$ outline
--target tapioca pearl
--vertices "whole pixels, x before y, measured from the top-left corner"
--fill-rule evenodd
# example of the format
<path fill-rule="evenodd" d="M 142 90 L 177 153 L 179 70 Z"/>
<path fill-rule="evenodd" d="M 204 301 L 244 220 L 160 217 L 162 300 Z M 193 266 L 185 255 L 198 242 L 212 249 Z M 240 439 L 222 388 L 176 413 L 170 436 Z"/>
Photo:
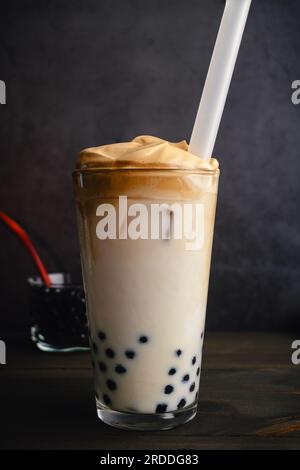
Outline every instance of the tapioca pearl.
<path fill-rule="evenodd" d="M 107 365 L 102 361 L 101 360 L 98 364 L 99 370 L 102 372 L 106 372 L 107 370 Z"/>
<path fill-rule="evenodd" d="M 95 354 L 98 352 L 98 348 L 95 342 L 93 342 L 92 345 L 93 350 Z"/>
<path fill-rule="evenodd" d="M 125 354 L 128 359 L 134 359 L 135 355 L 136 357 L 136 352 L 133 350 L 127 350 L 126 349 Z"/>
<path fill-rule="evenodd" d="M 156 413 L 165 413 L 167 410 L 168 405 L 164 403 L 161 403 L 157 405 L 156 408 Z"/>
<path fill-rule="evenodd" d="M 189 374 L 185 374 L 182 378 L 182 382 L 188 382 L 190 378 Z"/>
<path fill-rule="evenodd" d="M 189 392 L 193 392 L 195 389 L 195 382 L 193 382 L 190 386 L 189 390 L 191 391 Z"/>
<path fill-rule="evenodd" d="M 172 376 L 172 375 L 176 374 L 176 369 L 174 368 L 170 368 L 168 372 L 168 375 Z"/>
<path fill-rule="evenodd" d="M 200 372 L 200 367 L 198 367 L 197 370 L 196 375 L 199 376 Z"/>
<path fill-rule="evenodd" d="M 178 410 L 179 409 L 183 408 L 186 404 L 186 400 L 184 398 L 180 400 L 177 406 Z"/>
<path fill-rule="evenodd" d="M 109 379 L 106 382 L 106 384 L 110 391 L 111 390 L 116 390 L 117 386 L 115 382 L 113 380 Z"/>
<path fill-rule="evenodd" d="M 139 338 L 139 343 L 144 344 L 148 342 L 149 340 L 149 338 L 145 335 L 141 335 Z"/>
<path fill-rule="evenodd" d="M 108 406 L 112 404 L 112 400 L 110 398 L 107 394 L 103 394 L 103 399 L 104 403 Z"/>
<path fill-rule="evenodd" d="M 121 374 L 123 374 L 127 372 L 127 370 L 123 365 L 119 364 L 117 364 L 115 368 L 116 373 Z"/>
<path fill-rule="evenodd" d="M 166 387 L 165 385 L 164 392 L 166 394 L 171 394 L 173 392 L 174 388 L 172 385 L 167 385 Z"/>
<path fill-rule="evenodd" d="M 109 348 L 108 347 L 105 351 L 107 357 L 112 358 L 114 358 L 115 357 L 115 353 L 113 349 Z"/>
<path fill-rule="evenodd" d="M 192 365 L 195 365 L 196 361 L 196 356 L 193 356 L 191 363 L 192 361 Z"/>
<path fill-rule="evenodd" d="M 101 341 L 105 341 L 106 337 L 106 335 L 103 331 L 99 331 L 98 333 L 98 337 Z"/>
<path fill-rule="evenodd" d="M 182 350 L 181 349 L 177 349 L 175 353 L 179 358 L 182 354 Z"/>

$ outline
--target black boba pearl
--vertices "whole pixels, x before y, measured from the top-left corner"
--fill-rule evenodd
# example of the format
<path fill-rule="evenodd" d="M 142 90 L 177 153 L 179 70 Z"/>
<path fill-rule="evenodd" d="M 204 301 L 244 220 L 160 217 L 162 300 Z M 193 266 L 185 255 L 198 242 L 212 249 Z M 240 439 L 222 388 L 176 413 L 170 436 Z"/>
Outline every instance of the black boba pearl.
<path fill-rule="evenodd" d="M 134 358 L 136 354 L 135 351 L 131 350 L 126 350 L 125 353 L 126 357 L 130 359 L 133 359 Z"/>
<path fill-rule="evenodd" d="M 192 365 L 195 365 L 196 361 L 196 356 L 193 356 L 192 361 Z"/>
<path fill-rule="evenodd" d="M 147 343 L 149 340 L 147 336 L 143 335 L 139 337 L 139 342 L 143 344 Z"/>
<path fill-rule="evenodd" d="M 105 372 L 107 369 L 107 367 L 105 363 L 101 361 L 100 361 L 98 365 L 99 369 L 101 372 Z"/>
<path fill-rule="evenodd" d="M 174 368 L 170 368 L 168 372 L 168 375 L 174 375 L 176 373 L 176 369 Z"/>
<path fill-rule="evenodd" d="M 117 386 L 115 382 L 112 380 L 108 379 L 106 382 L 107 387 L 111 390 L 116 390 Z"/>
<path fill-rule="evenodd" d="M 191 393 L 192 392 L 195 390 L 195 382 L 193 382 L 190 387 L 189 389 Z"/>
<path fill-rule="evenodd" d="M 103 400 L 106 405 L 111 405 L 112 402 L 110 398 L 107 394 L 104 394 L 103 396 Z"/>
<path fill-rule="evenodd" d="M 180 355 L 181 357 L 182 351 L 181 349 L 177 349 L 176 351 L 176 355 L 179 357 Z"/>
<path fill-rule="evenodd" d="M 98 338 L 102 341 L 104 341 L 106 339 L 106 335 L 103 331 L 99 331 L 98 334 Z"/>
<path fill-rule="evenodd" d="M 116 373 L 121 374 L 123 374 L 127 372 L 127 370 L 123 365 L 119 364 L 115 367 L 115 369 Z"/>
<path fill-rule="evenodd" d="M 95 342 L 94 343 L 93 341 L 92 346 L 94 353 L 97 353 L 98 352 L 98 348 Z"/>
<path fill-rule="evenodd" d="M 163 403 L 162 404 L 158 404 L 156 408 L 156 413 L 165 413 L 167 411 L 167 407 L 168 405 Z"/>
<path fill-rule="evenodd" d="M 167 394 L 171 394 L 173 392 L 174 388 L 172 385 L 167 385 L 164 390 L 164 393 Z"/>
<path fill-rule="evenodd" d="M 200 369 L 198 366 L 196 374 L 198 377 L 200 373 Z"/>
<path fill-rule="evenodd" d="M 189 381 L 189 377 L 190 379 L 189 374 L 185 374 L 182 379 L 182 382 L 186 382 Z"/>
<path fill-rule="evenodd" d="M 183 408 L 185 406 L 186 402 L 186 401 L 185 399 L 181 399 L 177 406 L 178 409 Z"/>
<path fill-rule="evenodd" d="M 110 348 L 107 348 L 105 352 L 107 357 L 112 358 L 116 357 L 115 356 L 115 352 Z"/>

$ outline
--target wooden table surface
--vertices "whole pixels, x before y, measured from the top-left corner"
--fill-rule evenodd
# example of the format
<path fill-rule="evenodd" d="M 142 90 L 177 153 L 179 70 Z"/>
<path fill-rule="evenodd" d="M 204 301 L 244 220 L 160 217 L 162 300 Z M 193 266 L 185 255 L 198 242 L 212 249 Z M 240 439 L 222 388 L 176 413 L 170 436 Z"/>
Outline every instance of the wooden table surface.
<path fill-rule="evenodd" d="M 149 449 L 300 449 L 300 367 L 291 364 L 291 343 L 296 337 L 290 334 L 242 333 L 207 333 L 205 340 L 198 415 L 192 422 L 172 430 L 157 432 L 137 432 L 116 430 L 102 423 L 96 416 L 93 394 L 92 372 L 88 353 L 68 355 L 42 353 L 21 336 L 3 337 L 7 346 L 7 365 L 0 365 L 0 448 L 5 449 Z"/>

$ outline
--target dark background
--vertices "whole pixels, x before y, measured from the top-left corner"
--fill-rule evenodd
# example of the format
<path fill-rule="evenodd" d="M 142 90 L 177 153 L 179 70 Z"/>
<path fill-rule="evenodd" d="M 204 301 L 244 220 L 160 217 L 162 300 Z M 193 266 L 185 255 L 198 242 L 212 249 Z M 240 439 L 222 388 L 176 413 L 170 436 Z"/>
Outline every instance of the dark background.
<path fill-rule="evenodd" d="M 171 140 L 189 139 L 224 5 L 221 0 L 78 0 L 19 1 L 1 2 L 0 31 L 0 77 L 7 85 L 7 104 L 0 106 L 0 194 L 1 208 L 22 223 L 32 235 L 49 270 L 69 270 L 77 277 L 81 274 L 71 180 L 71 174 L 76 154 L 83 147 L 130 139 L 139 134 L 153 134 Z M 207 323 L 209 328 L 223 330 L 296 328 L 300 326 L 299 276 L 300 272 L 299 233 L 300 108 L 291 103 L 291 82 L 300 78 L 299 0 L 253 0 L 252 6 L 215 150 L 222 169 L 213 256 Z M 1 307 L 0 331 L 14 327 L 20 328 L 27 323 L 25 277 L 35 271 L 31 261 L 15 237 L 0 224 L 1 244 L 0 259 Z"/>

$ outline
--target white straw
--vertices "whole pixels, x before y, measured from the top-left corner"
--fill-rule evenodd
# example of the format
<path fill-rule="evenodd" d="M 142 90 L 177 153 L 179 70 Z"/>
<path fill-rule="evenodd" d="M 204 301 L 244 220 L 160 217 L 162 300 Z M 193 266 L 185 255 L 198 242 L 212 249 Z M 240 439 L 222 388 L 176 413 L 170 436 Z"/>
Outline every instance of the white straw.
<path fill-rule="evenodd" d="M 190 142 L 189 149 L 190 152 L 204 159 L 209 159 L 212 155 L 213 150 L 225 104 L 232 77 L 251 2 L 251 0 L 227 0 L 210 65 L 195 122 Z"/>

